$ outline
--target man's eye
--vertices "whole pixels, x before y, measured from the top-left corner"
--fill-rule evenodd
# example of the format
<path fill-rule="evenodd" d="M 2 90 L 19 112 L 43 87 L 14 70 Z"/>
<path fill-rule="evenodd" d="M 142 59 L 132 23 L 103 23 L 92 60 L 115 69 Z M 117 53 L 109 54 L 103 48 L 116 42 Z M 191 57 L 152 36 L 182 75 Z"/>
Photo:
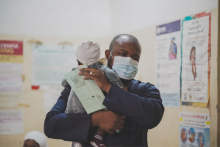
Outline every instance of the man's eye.
<path fill-rule="evenodd" d="M 124 53 L 119 53 L 120 56 L 126 56 L 126 54 Z"/>
<path fill-rule="evenodd" d="M 136 61 L 139 62 L 139 59 L 137 58 L 134 58 L 132 59 Z"/>

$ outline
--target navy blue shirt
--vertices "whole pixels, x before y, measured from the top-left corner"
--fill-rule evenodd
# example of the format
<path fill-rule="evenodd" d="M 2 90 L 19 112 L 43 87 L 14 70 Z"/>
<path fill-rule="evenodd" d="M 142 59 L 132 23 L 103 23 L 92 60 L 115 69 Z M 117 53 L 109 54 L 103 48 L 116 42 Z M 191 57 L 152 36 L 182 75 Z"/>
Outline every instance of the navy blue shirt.
<path fill-rule="evenodd" d="M 103 103 L 108 109 L 119 114 L 126 117 L 124 127 L 119 134 L 115 134 L 113 135 L 106 133 L 104 137 L 104 143 L 108 146 L 143 146 L 143 136 L 142 131 L 144 127 L 146 131 L 158 125 L 161 120 L 163 115 L 164 109 L 160 95 L 159 90 L 153 85 L 149 83 L 143 83 L 134 79 L 126 84 L 128 91 L 123 90 L 116 86 L 112 86 L 106 96 Z M 94 128 L 90 128 L 91 118 L 93 114 L 89 115 L 86 113 L 77 113 L 79 114 L 71 113 L 72 114 L 65 113 L 68 97 L 70 93 L 70 88 L 65 88 L 62 92 L 57 102 L 51 110 L 47 113 L 44 125 L 44 131 L 47 137 L 57 139 L 62 139 L 66 141 L 70 141 L 85 142 L 89 146 L 89 142 L 92 137 L 96 133 L 97 127 Z"/>

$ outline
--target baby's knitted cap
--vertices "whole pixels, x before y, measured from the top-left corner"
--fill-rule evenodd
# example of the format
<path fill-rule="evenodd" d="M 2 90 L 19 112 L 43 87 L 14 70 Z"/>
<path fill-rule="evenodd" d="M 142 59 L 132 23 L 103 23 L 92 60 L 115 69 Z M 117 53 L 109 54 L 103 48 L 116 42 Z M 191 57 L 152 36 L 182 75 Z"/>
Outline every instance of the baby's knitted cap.
<path fill-rule="evenodd" d="M 91 41 L 85 41 L 78 45 L 78 46 L 76 50 L 76 56 L 79 61 L 83 64 L 89 65 L 96 62 L 100 60 L 100 55 L 101 55 L 100 51 L 100 47 L 95 42 Z"/>

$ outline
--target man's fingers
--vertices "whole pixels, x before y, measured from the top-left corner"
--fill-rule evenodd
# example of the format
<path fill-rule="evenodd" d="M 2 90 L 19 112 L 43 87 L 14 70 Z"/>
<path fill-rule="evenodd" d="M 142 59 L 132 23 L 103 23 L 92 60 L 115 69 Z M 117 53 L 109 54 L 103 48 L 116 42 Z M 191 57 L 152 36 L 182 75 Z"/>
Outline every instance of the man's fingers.
<path fill-rule="evenodd" d="M 86 72 L 95 72 L 100 71 L 98 69 L 90 68 L 80 68 L 79 71 Z"/>
<path fill-rule="evenodd" d="M 125 122 L 124 120 L 125 119 L 119 118 L 119 121 L 123 126 Z"/>
<path fill-rule="evenodd" d="M 101 74 L 98 72 L 79 72 L 79 75 L 86 76 L 99 76 Z"/>
<path fill-rule="evenodd" d="M 124 119 L 126 117 L 124 116 L 123 116 L 117 113 L 114 114 L 116 114 L 120 117 Z"/>
<path fill-rule="evenodd" d="M 96 80 L 97 78 L 97 76 L 95 75 L 90 75 L 83 77 L 84 80 L 89 79 L 91 79 Z"/>
<path fill-rule="evenodd" d="M 112 135 L 116 132 L 113 130 L 107 130 L 105 131 Z"/>
<path fill-rule="evenodd" d="M 119 123 L 118 122 L 117 126 L 119 130 L 122 130 L 123 128 L 123 124 Z"/>

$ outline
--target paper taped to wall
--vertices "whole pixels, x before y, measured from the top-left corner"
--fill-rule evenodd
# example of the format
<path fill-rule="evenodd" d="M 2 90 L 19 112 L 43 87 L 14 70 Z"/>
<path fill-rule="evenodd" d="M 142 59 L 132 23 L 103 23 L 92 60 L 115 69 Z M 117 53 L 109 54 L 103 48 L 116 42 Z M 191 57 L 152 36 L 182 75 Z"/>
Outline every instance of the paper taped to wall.
<path fill-rule="evenodd" d="M 4 111 L 0 111 L 0 135 L 11 134 L 19 134 L 23 133 L 23 126 L 24 128 L 23 121 L 23 112 L 20 110 L 10 110 L 6 111 L 6 110 Z"/>
<path fill-rule="evenodd" d="M 7 108 L 18 107 L 18 104 L 21 100 L 23 96 L 23 77 L 22 79 L 23 72 L 23 43 L 22 41 L 18 41 L 0 40 L 0 108 Z"/>
<path fill-rule="evenodd" d="M 180 82 L 179 78 L 180 74 L 181 56 L 180 52 L 181 34 L 180 28 L 181 24 L 181 20 L 178 20 L 173 22 L 157 26 L 157 31 L 155 56 L 156 60 L 156 71 L 155 82 L 157 87 L 160 91 L 163 105 L 166 107 L 179 107 L 180 103 Z"/>
<path fill-rule="evenodd" d="M 179 144 L 180 147 L 209 147 L 210 145 L 210 118 L 209 114 L 199 113 L 184 112 L 180 112 L 180 117 Z"/>
<path fill-rule="evenodd" d="M 210 79 L 210 56 L 211 46 L 210 42 L 211 40 L 210 23 L 211 19 L 210 17 L 211 13 L 202 12 L 204 13 L 197 14 L 193 16 L 186 17 L 183 21 L 182 32 L 182 73 L 181 78 L 182 76 L 182 102 L 194 102 L 205 103 L 207 107 L 209 95 Z M 195 105 L 198 106 L 200 105 Z"/>
<path fill-rule="evenodd" d="M 69 72 L 73 68 L 77 66 L 77 64 L 75 54 L 75 46 L 67 45 L 59 45 L 39 44 L 32 44 L 32 89 L 37 90 L 41 86 L 60 86 L 61 82 L 62 79 L 65 73 Z"/>
<path fill-rule="evenodd" d="M 59 97 L 60 96 L 63 89 L 63 87 L 55 87 L 57 88 L 52 87 L 48 87 L 44 89 L 44 112 L 47 113 L 50 111 L 57 101 Z"/>

